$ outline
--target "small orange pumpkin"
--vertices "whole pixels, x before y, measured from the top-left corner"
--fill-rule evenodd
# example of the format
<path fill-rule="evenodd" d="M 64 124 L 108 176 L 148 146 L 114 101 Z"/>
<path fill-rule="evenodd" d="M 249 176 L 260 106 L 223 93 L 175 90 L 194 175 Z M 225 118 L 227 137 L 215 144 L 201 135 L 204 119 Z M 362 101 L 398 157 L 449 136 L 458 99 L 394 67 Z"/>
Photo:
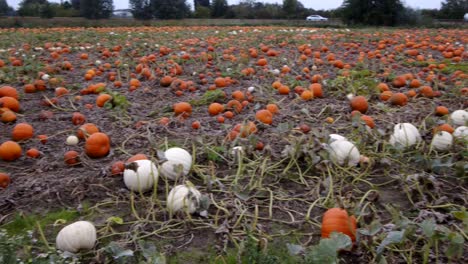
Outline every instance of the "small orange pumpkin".
<path fill-rule="evenodd" d="M 323 92 L 322 85 L 319 83 L 312 83 L 309 87 L 309 91 L 310 89 L 313 93 L 314 98 L 315 97 L 322 98 L 323 96 Z"/>
<path fill-rule="evenodd" d="M 120 175 L 124 172 L 125 168 L 125 166 L 124 162 L 120 161 L 115 161 L 111 166 L 111 175 L 114 176 Z"/>
<path fill-rule="evenodd" d="M 449 114 L 449 109 L 447 107 L 443 106 L 437 106 L 435 110 L 435 114 L 438 116 L 443 116 Z"/>
<path fill-rule="evenodd" d="M 160 85 L 163 87 L 168 87 L 172 84 L 173 80 L 173 78 L 172 77 L 167 75 L 168 76 L 164 76 L 160 81 Z"/>
<path fill-rule="evenodd" d="M 8 96 L 16 99 L 17 101 L 18 99 L 18 93 L 16 89 L 10 86 L 4 86 L 0 87 L 0 97 Z"/>
<path fill-rule="evenodd" d="M 6 161 L 13 161 L 17 159 L 22 156 L 22 151 L 21 146 L 17 143 L 13 141 L 6 141 L 0 145 L 0 158 Z"/>
<path fill-rule="evenodd" d="M 405 94 L 401 93 L 394 93 L 390 98 L 389 100 L 391 104 L 401 106 L 403 106 L 407 104 L 408 98 Z"/>
<path fill-rule="evenodd" d="M 82 114 L 78 112 L 74 112 L 72 116 L 72 123 L 75 125 L 80 125 L 85 123 L 86 121 L 86 117 Z"/>
<path fill-rule="evenodd" d="M 224 111 L 224 106 L 222 104 L 218 103 L 211 103 L 208 108 L 208 111 L 210 115 L 215 115 L 219 114 Z"/>
<path fill-rule="evenodd" d="M 110 140 L 108 136 L 104 133 L 100 132 L 96 132 L 91 135 L 86 141 L 85 146 L 85 151 L 88 156 L 92 158 L 100 158 L 105 156 L 109 153 L 110 149 Z"/>
<path fill-rule="evenodd" d="M 18 123 L 13 129 L 12 134 L 12 138 L 14 141 L 18 141 L 27 140 L 33 137 L 34 133 L 34 130 L 32 126 L 26 123 Z"/>
<path fill-rule="evenodd" d="M 79 163 L 79 153 L 75 151 L 71 150 L 73 151 L 69 151 L 64 154 L 64 161 L 67 165 L 71 165 L 71 166 L 75 165 Z"/>
<path fill-rule="evenodd" d="M 100 131 L 98 127 L 94 124 L 92 123 L 87 123 L 83 125 L 77 130 L 77 137 L 80 139 L 84 139 L 89 136 Z"/>
<path fill-rule="evenodd" d="M 453 127 L 450 125 L 446 123 L 444 124 L 442 124 L 438 126 L 433 129 L 433 133 L 436 134 L 438 132 L 443 131 L 447 132 L 451 134 L 455 131 Z"/>
<path fill-rule="evenodd" d="M 139 153 L 134 155 L 128 159 L 127 160 L 126 162 L 129 163 L 139 160 L 148 160 L 148 158 L 145 154 Z"/>
<path fill-rule="evenodd" d="M 38 151 L 36 148 L 32 148 L 30 149 L 26 152 L 26 155 L 31 158 L 38 158 L 40 155 L 39 149 Z"/>
<path fill-rule="evenodd" d="M 112 100 L 112 96 L 108 94 L 102 93 L 104 94 L 100 94 L 96 99 L 96 105 L 99 107 L 103 107 L 108 101 Z"/>
<path fill-rule="evenodd" d="M 340 208 L 331 208 L 326 211 L 323 217 L 322 223 L 321 234 L 322 238 L 328 238 L 332 232 L 337 232 L 342 233 L 349 236 L 353 242 L 356 240 L 356 231 L 357 225 L 356 218 L 353 216 L 350 217 L 346 211 Z"/>
<path fill-rule="evenodd" d="M 20 108 L 20 105 L 17 99 L 7 96 L 3 96 L 5 97 L 0 97 L 0 107 L 4 107 L 9 109 L 15 112 L 18 112 Z"/>
<path fill-rule="evenodd" d="M 356 110 L 364 114 L 367 112 L 368 108 L 368 104 L 367 99 L 363 96 L 354 96 L 350 101 L 350 105 L 353 111 Z"/>
<path fill-rule="evenodd" d="M 269 111 L 264 109 L 256 112 L 256 119 L 261 122 L 268 125 L 272 124 L 273 120 L 273 114 Z"/>
<path fill-rule="evenodd" d="M 8 174 L 4 173 L 0 173 L 0 188 L 4 188 L 4 189 L 8 187 L 11 181 L 11 180 Z"/>
<path fill-rule="evenodd" d="M 189 103 L 185 102 L 178 102 L 180 103 L 176 103 L 173 105 L 173 109 L 176 116 L 180 116 L 179 115 L 185 118 L 191 115 L 192 111 L 192 107 Z"/>

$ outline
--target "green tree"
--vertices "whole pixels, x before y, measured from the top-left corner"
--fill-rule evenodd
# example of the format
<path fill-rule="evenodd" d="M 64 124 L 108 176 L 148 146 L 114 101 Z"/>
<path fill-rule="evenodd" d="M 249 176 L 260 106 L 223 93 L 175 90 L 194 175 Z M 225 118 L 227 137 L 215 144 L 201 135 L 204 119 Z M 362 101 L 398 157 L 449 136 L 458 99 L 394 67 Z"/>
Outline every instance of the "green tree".
<path fill-rule="evenodd" d="M 197 6 L 204 7 L 208 7 L 209 9 L 210 5 L 210 1 L 208 0 L 194 0 L 195 11 L 197 7 Z"/>
<path fill-rule="evenodd" d="M 73 8 L 73 9 L 78 10 L 80 10 L 80 0 L 71 0 L 71 4 Z"/>
<path fill-rule="evenodd" d="M 54 17 L 55 16 L 55 12 L 53 8 L 50 4 L 49 2 L 44 3 L 46 4 L 42 4 L 40 9 L 39 12 L 41 18 L 47 18 L 49 19 Z"/>
<path fill-rule="evenodd" d="M 441 18 L 450 19 L 463 19 L 465 13 L 468 13 L 468 0 L 447 0 L 444 2 L 442 2 L 442 6 L 440 12 L 440 16 Z"/>
<path fill-rule="evenodd" d="M 215 0 L 212 2 L 211 11 L 212 17 L 217 18 L 225 16 L 228 10 L 228 5 L 226 0 Z"/>
<path fill-rule="evenodd" d="M 135 19 L 147 20 L 153 18 L 153 11 L 152 7 L 151 2 L 150 0 L 130 0 L 131 13 Z"/>
<path fill-rule="evenodd" d="M 154 16 L 159 19 L 181 19 L 186 17 L 190 15 L 190 8 L 185 0 L 151 0 L 152 9 L 154 12 Z"/>
<path fill-rule="evenodd" d="M 296 17 L 296 11 L 298 3 L 297 0 L 283 0 L 283 9 L 286 18 L 291 18 Z"/>
<path fill-rule="evenodd" d="M 10 14 L 12 11 L 13 13 L 13 8 L 11 7 L 7 4 L 6 0 L 0 0 L 0 16 L 4 16 Z"/>
<path fill-rule="evenodd" d="M 211 14 L 211 11 L 209 7 L 201 6 L 202 5 L 198 5 L 195 7 L 195 11 L 193 15 L 196 18 L 210 18 Z"/>
<path fill-rule="evenodd" d="M 111 0 L 81 0 L 80 3 L 80 15 L 89 19 L 100 19 L 107 18 L 111 17 L 113 10 L 113 1 Z"/>
<path fill-rule="evenodd" d="M 45 0 L 24 0 L 19 3 L 18 14 L 21 16 L 39 16 L 40 14 L 41 6 L 48 2 Z"/>
<path fill-rule="evenodd" d="M 403 5 L 400 0 L 345 0 L 342 6 L 343 19 L 346 23 L 351 24 L 381 25 L 388 26 L 393 26 L 398 24 L 398 17 L 400 13 L 405 11 L 405 7 Z"/>

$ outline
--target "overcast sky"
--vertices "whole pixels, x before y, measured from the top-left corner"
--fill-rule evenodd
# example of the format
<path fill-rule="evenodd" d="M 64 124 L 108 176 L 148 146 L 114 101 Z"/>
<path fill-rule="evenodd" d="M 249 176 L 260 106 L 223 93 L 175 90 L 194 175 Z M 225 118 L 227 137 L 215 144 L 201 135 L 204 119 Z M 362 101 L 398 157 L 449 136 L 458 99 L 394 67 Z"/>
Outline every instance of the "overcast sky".
<path fill-rule="evenodd" d="M 303 5 L 308 8 L 312 8 L 316 10 L 337 8 L 342 4 L 343 0 L 299 0 Z M 440 8 L 442 0 L 401 0 L 407 5 L 414 8 Z M 124 9 L 128 7 L 129 0 L 114 0 L 114 5 L 116 9 Z M 22 0 L 7 0 L 8 4 L 16 8 L 18 4 Z M 257 0 L 257 2 L 272 3 L 282 3 L 282 0 Z M 241 0 L 228 0 L 228 4 L 238 4 Z M 48 0 L 51 2 L 60 2 L 60 0 Z M 192 5 L 193 5 L 193 1 L 191 0 L 186 1 Z"/>

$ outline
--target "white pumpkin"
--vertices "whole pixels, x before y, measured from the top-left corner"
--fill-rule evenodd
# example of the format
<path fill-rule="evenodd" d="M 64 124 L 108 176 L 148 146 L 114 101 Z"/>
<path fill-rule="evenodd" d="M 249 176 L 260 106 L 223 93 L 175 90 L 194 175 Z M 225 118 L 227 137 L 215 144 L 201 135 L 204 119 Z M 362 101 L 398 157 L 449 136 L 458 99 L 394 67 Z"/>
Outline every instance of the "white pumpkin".
<path fill-rule="evenodd" d="M 77 145 L 79 141 L 78 137 L 75 136 L 75 135 L 72 135 L 68 136 L 66 140 L 66 144 L 69 145 L 74 146 L 72 145 Z"/>
<path fill-rule="evenodd" d="M 168 179 L 175 180 L 179 177 L 188 173 L 185 169 L 182 164 L 176 161 L 172 160 L 167 160 L 169 161 L 166 161 L 161 165 L 160 170 L 161 174 L 168 178 Z"/>
<path fill-rule="evenodd" d="M 334 141 L 342 140 L 346 140 L 347 142 L 347 138 L 345 138 L 345 137 L 338 134 L 330 134 L 329 137 L 329 141 L 330 143 Z"/>
<path fill-rule="evenodd" d="M 79 221 L 68 225 L 61 229 L 56 238 L 56 245 L 57 249 L 74 253 L 78 252 L 81 249 L 91 249 L 95 246 L 97 236 L 96 229 L 92 223 L 87 221 Z"/>
<path fill-rule="evenodd" d="M 127 167 L 124 171 L 124 182 L 127 188 L 133 191 L 139 191 L 144 192 L 149 190 L 153 188 L 153 183 L 157 180 L 158 176 L 158 171 L 155 165 L 152 161 L 148 160 L 138 160 L 133 162 L 126 166 Z"/>
<path fill-rule="evenodd" d="M 339 165 L 343 165 L 354 166 L 358 164 L 360 160 L 360 153 L 356 146 L 352 143 L 346 140 L 338 140 L 333 142 L 329 145 L 328 152 L 329 150 L 331 160 Z M 344 163 L 347 162 L 347 164 Z"/>
<path fill-rule="evenodd" d="M 161 173 L 166 177 L 170 179 L 175 180 L 178 175 L 177 171 L 173 171 L 175 167 L 176 169 L 178 164 L 183 165 L 183 169 L 180 173 L 184 176 L 188 174 L 191 168 L 192 164 L 192 158 L 191 154 L 182 148 L 175 147 L 169 149 L 164 152 L 164 155 L 167 160 L 168 161 L 164 162 L 161 168 Z"/>
<path fill-rule="evenodd" d="M 420 142 L 422 140 L 421 136 L 419 132 L 415 126 L 409 123 L 400 123 L 394 126 L 394 131 L 390 138 L 390 144 L 393 146 L 400 146 L 409 147 Z"/>
<path fill-rule="evenodd" d="M 464 110 L 457 110 L 453 112 L 450 117 L 452 121 L 455 126 L 464 126 L 468 121 L 468 112 Z"/>
<path fill-rule="evenodd" d="M 171 215 L 172 214 L 178 211 L 184 210 L 191 214 L 195 212 L 199 206 L 201 194 L 192 184 L 188 182 L 187 185 L 178 185 L 173 188 L 169 193 L 167 199 L 167 207 Z"/>
<path fill-rule="evenodd" d="M 461 126 L 457 128 L 456 128 L 454 132 L 453 131 L 453 136 L 458 139 L 461 139 L 468 140 L 468 127 L 466 126 Z"/>
<path fill-rule="evenodd" d="M 436 133 L 433 138 L 431 144 L 431 145 L 433 149 L 441 151 L 449 149 L 452 145 L 453 141 L 453 136 L 449 133 L 445 131 L 441 131 L 437 133 Z"/>

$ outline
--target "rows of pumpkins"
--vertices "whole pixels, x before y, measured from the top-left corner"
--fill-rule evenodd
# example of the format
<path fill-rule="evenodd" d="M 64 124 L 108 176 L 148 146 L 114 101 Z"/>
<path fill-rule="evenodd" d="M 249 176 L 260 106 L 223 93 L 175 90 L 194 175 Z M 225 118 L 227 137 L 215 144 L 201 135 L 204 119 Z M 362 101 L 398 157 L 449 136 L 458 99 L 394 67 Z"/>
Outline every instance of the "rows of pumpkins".
<path fill-rule="evenodd" d="M 159 169 L 155 163 L 148 159 L 136 160 L 126 165 L 123 174 L 124 183 L 129 190 L 136 192 L 145 192 L 151 190 L 156 182 L 160 173 L 168 179 L 175 180 L 182 176 L 186 176 L 189 172 L 193 163 L 191 154 L 182 148 L 174 147 L 164 151 L 164 160 Z M 56 240 L 57 248 L 64 251 L 76 252 L 82 249 L 92 249 L 96 243 L 97 237 L 96 229 L 92 223 L 87 221 L 78 221 L 63 228 L 58 234 Z M 191 214 L 197 211 L 202 194 L 197 190 L 193 184 L 187 180 L 186 184 L 176 186 L 169 192 L 166 205 L 168 210 L 171 215 L 179 211 Z M 330 159 L 337 164 L 344 166 L 354 166 L 367 157 L 362 156 L 356 146 L 346 138 L 337 134 L 330 134 L 328 144 L 324 144 L 330 155 Z M 339 232 L 347 235 L 355 242 L 357 225 L 355 216 L 349 216 L 345 210 L 338 208 L 331 208 L 325 212 L 322 222 L 322 238 L 328 238 L 332 232 Z M 468 121 L 468 112 L 464 110 L 456 110 L 451 115 L 452 124 L 457 127 L 453 133 L 442 131 L 437 132 L 432 139 L 431 148 L 440 151 L 447 150 L 453 143 L 453 137 L 464 140 L 468 140 L 468 129 L 465 125 Z M 423 140 L 418 130 L 412 123 L 399 123 L 394 126 L 393 133 L 390 137 L 389 143 L 393 146 L 407 148 L 419 143 Z"/>

